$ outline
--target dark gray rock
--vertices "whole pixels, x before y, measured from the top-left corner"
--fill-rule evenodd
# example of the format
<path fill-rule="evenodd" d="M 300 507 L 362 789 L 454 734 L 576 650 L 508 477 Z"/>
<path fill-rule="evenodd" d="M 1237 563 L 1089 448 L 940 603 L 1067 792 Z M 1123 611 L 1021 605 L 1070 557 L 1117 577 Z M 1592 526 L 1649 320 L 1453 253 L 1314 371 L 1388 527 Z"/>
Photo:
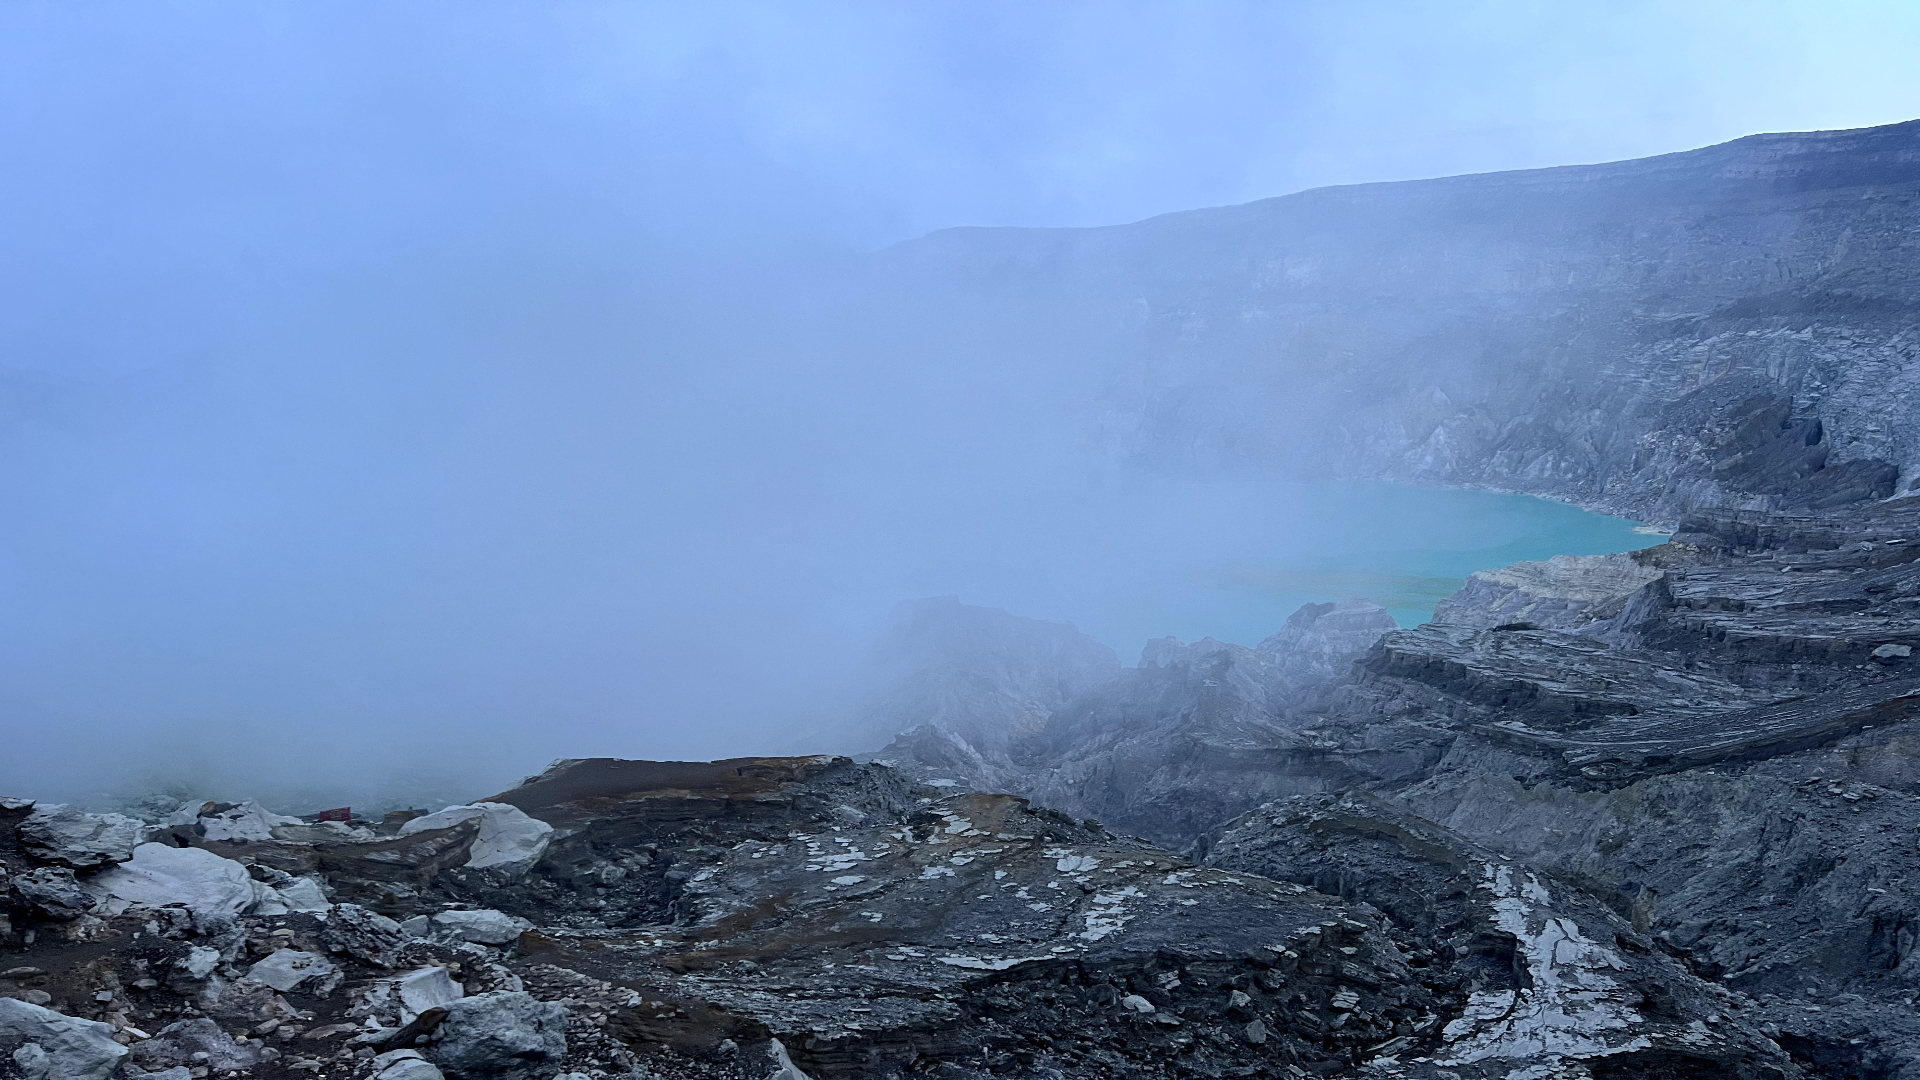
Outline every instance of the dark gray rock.
<path fill-rule="evenodd" d="M 72 870 L 64 868 L 41 867 L 12 878 L 12 887 L 25 902 L 57 920 L 75 919 L 90 912 L 98 903 L 97 899 L 85 891 L 76 880 Z"/>
<path fill-rule="evenodd" d="M 1620 615 L 1631 596 L 1661 577 L 1661 571 L 1625 553 L 1595 556 L 1557 556 L 1542 562 L 1521 562 L 1499 569 L 1474 572 L 1460 591 L 1436 605 L 1433 622 L 1482 628 L 1506 627 L 1571 630 Z"/>
<path fill-rule="evenodd" d="M 1784 1077 L 1797 1071 L 1786 1054 L 1760 1030 L 1763 1012 L 1757 1002 L 1696 976 L 1641 931 L 1572 882 L 1557 879 L 1366 795 L 1279 800 L 1232 823 L 1210 838 L 1208 864 L 1313 886 L 1382 911 L 1416 978 L 1431 988 L 1452 1019 L 1427 1031 L 1411 1031 L 1399 1056 L 1431 1060 L 1408 1074 L 1507 1077 L 1515 1068 L 1552 1060 L 1643 1078 L 1691 1076 L 1708 1069 L 1727 1077 Z"/>
<path fill-rule="evenodd" d="M 392 968 L 397 965 L 409 938 L 395 921 L 356 904 L 340 904 L 332 907 L 320 936 L 321 943 L 330 951 L 349 955 L 382 968 Z"/>
<path fill-rule="evenodd" d="M 1400 628 L 1385 608 L 1368 600 L 1346 600 L 1335 603 L 1306 604 L 1289 616 L 1283 628 L 1258 644 L 1258 649 L 1272 657 L 1289 679 L 1298 682 L 1344 677 L 1354 661 L 1363 656 L 1384 633 Z"/>
<path fill-rule="evenodd" d="M 567 1051 L 565 1008 L 551 1002 L 543 1002 L 524 992 L 497 991 L 448 1003 L 445 1019 L 435 1028 L 427 1053 L 432 1063 L 455 1080 L 543 1080 L 558 1073 Z"/>
<path fill-rule="evenodd" d="M 1470 590 L 1451 605 L 1480 625 L 1436 623 L 1385 634 L 1346 682 L 1329 681 L 1306 695 L 1261 697 L 1243 690 L 1245 658 L 1227 648 L 1199 650 L 1190 662 L 1199 678 L 1174 679 L 1173 651 L 1081 728 L 1056 722 L 1029 775 L 1077 780 L 1076 805 L 1119 808 L 1109 819 L 1177 846 L 1196 842 L 1205 813 L 1240 814 L 1274 797 L 1361 788 L 1395 808 L 1441 824 L 1488 851 L 1592 894 L 1692 972 L 1750 996 L 1759 1030 L 1775 1031 L 1801 1067 L 1832 1075 L 1914 1076 L 1920 1036 L 1910 1005 L 1920 958 L 1920 897 L 1911 874 L 1920 819 L 1920 674 L 1912 665 L 1920 593 L 1920 500 L 1898 500 L 1841 514 L 1791 516 L 1724 510 L 1688 515 L 1672 542 L 1632 556 L 1645 584 L 1599 608 L 1557 615 L 1576 629 L 1524 629 L 1498 619 L 1517 591 Z M 1273 743 L 1210 737 L 1202 763 L 1177 752 L 1223 701 L 1260 704 L 1264 732 L 1313 734 L 1317 756 L 1275 754 Z M 1524 605 L 1572 589 L 1542 586 L 1531 567 Z M 1385 864 L 1363 873 L 1392 881 Z"/>
<path fill-rule="evenodd" d="M 1206 639 L 1188 645 L 1170 637 L 1147 643 L 1137 668 L 1117 670 L 1053 709 L 1045 725 L 1005 743 L 1003 752 L 990 753 L 931 726 L 907 733 L 876 755 L 936 784 L 953 783 L 963 790 L 1019 792 L 1054 807 L 1179 847 L 1205 829 L 1271 797 L 1346 788 L 1376 774 L 1372 766 L 1328 757 L 1329 743 L 1310 704 L 1327 684 L 1337 683 L 1395 623 L 1384 609 L 1368 601 L 1305 605 L 1257 649 Z M 1417 742 L 1376 746 L 1382 756 L 1434 756 Z"/>
<path fill-rule="evenodd" d="M 250 1068 L 260 1061 L 259 1049 L 239 1044 L 213 1020 L 203 1017 L 174 1023 L 134 1047 L 131 1059 L 135 1064 L 150 1070 L 160 1070 L 177 1066 L 205 1066 L 213 1070 L 228 1071 Z"/>
<path fill-rule="evenodd" d="M 640 994 L 612 1023 L 624 1039 L 673 1062 L 735 1046 L 779 1041 L 796 1067 L 810 1077 L 985 1076 L 1171 1076 L 1302 1063 L 1323 1072 L 1343 1069 L 1421 1014 L 1426 1002 L 1371 912 L 1294 885 L 1196 867 L 1183 858 L 1008 796 L 976 794 L 891 800 L 884 770 L 843 761 L 769 787 L 733 782 L 759 806 L 815 806 L 808 817 L 789 810 L 772 829 L 738 816 L 701 848 L 684 849 L 676 922 L 646 932 L 584 935 L 550 945 L 538 959 L 617 981 Z M 718 791 L 634 787 L 617 804 L 597 782 L 563 803 L 541 805 L 527 792 L 528 811 L 570 821 L 590 812 L 667 835 L 712 803 Z M 1272 1034 L 1258 1047 L 1240 1036 L 1255 1015 Z M 864 775 L 877 798 L 860 799 L 853 782 Z M 859 826 L 834 810 L 849 805 L 865 813 Z M 1238 992 L 1240 1014 L 1228 1016 L 1228 997 Z"/>

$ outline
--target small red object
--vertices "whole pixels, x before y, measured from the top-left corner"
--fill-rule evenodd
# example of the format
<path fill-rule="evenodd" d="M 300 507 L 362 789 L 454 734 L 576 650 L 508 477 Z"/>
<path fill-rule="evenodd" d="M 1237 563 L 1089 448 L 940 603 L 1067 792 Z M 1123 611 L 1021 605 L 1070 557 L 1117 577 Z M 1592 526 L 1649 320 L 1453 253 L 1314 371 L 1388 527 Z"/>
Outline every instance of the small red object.
<path fill-rule="evenodd" d="M 351 821 L 352 815 L 350 806 L 321 811 L 317 816 L 318 821 L 330 821 L 347 822 Z"/>

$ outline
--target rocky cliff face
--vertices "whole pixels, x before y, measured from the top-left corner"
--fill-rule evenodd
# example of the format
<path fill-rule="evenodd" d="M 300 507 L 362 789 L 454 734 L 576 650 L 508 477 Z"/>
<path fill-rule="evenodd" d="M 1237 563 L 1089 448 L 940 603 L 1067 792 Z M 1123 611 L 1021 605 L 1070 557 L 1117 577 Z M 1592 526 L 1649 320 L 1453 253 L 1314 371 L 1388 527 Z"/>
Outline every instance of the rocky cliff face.
<path fill-rule="evenodd" d="M 1913 874 L 1920 831 L 1920 668 L 1920 498 L 1835 513 L 1795 516 L 1721 510 L 1689 515 L 1673 542 L 1630 555 L 1521 565 L 1478 576 L 1439 609 L 1443 621 L 1380 635 L 1342 677 L 1290 681 L 1265 652 L 1216 643 L 1155 643 L 1137 667 L 1061 709 L 1045 730 L 1013 746 L 1018 767 L 993 779 L 1231 869 L 1255 871 L 1365 902 L 1442 958 L 1505 917 L 1520 941 L 1561 919 L 1571 940 L 1612 940 L 1623 971 L 1654 955 L 1739 995 L 1739 1008 L 1804 1067 L 1826 1076 L 1920 1077 L 1920 1030 L 1911 1007 L 1920 991 L 1920 889 Z M 1500 915 L 1506 895 L 1486 884 L 1502 865 L 1541 882 L 1540 916 Z M 1520 1016 L 1558 1014 L 1550 1001 L 1489 983 L 1512 1023 L 1484 1047 L 1522 1038 Z"/>
<path fill-rule="evenodd" d="M 1310 478 L 1337 476 L 1485 486 L 1542 494 L 1664 523 L 1698 507 L 1820 508 L 1891 495 L 1920 467 L 1920 339 L 1915 333 L 1920 262 L 1920 122 L 1851 131 L 1756 136 L 1701 150 L 1621 163 L 1316 190 L 1239 206 L 1175 214 L 1118 227 L 1070 230 L 965 229 L 942 232 L 886 253 L 883 273 L 907 302 L 1013 328 L 1002 349 L 1045 348 L 1053 365 L 1070 352 L 1087 387 L 1084 418 L 1097 437 L 1126 459 L 1164 469 L 1243 469 Z"/>
<path fill-rule="evenodd" d="M 1046 727 L 1010 744 L 1008 761 L 960 780 L 1009 788 L 1228 868 L 1277 877 L 1368 904 L 1435 956 L 1465 964 L 1487 938 L 1524 940 L 1562 919 L 1574 940 L 1609 941 L 1624 970 L 1657 957 L 1738 996 L 1738 1010 L 1817 1076 L 1920 1077 L 1920 930 L 1920 769 L 1920 667 L 1920 499 L 1905 498 L 1840 512 L 1792 515 L 1720 509 L 1688 515 L 1672 542 L 1629 555 L 1553 560 L 1478 574 L 1423 627 L 1375 632 L 1365 609 L 1305 609 L 1259 650 L 1213 642 L 1153 642 L 1140 662 L 1056 710 Z M 1501 915 L 1504 896 L 1486 883 L 1501 865 L 1540 881 L 1539 916 Z M 1519 1018 L 1560 1008 L 1520 986 L 1485 984 L 1514 1023 L 1482 1048 L 1522 1038 Z M 905 741 L 890 750 L 917 771 L 930 767 Z M 1326 675 L 1334 655 L 1348 658 L 1344 674 Z"/>

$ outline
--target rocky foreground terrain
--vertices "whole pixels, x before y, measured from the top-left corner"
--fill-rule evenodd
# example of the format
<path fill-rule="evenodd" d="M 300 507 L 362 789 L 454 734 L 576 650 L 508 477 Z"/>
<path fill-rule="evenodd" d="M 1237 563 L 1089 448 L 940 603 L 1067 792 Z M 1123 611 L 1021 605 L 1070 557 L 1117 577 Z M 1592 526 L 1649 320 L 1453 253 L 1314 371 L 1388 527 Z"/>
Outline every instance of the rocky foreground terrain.
<path fill-rule="evenodd" d="M 7 909 L 0 949 L 0 1075 L 30 1077 L 641 1078 L 1261 1076 L 1272 1077 L 1920 1077 L 1920 773 L 1914 766 L 1920 714 L 1920 499 L 1816 517 L 1719 511 L 1692 517 L 1672 542 L 1631 555 L 1522 565 L 1476 576 L 1430 625 L 1386 632 L 1367 604 L 1310 605 L 1262 647 L 1154 642 L 1140 666 L 1099 675 L 1056 632 L 1018 628 L 968 684 L 964 646 L 940 655 L 941 678 L 905 681 L 894 707 L 935 711 L 873 763 L 838 757 L 740 759 L 707 763 L 573 760 L 474 804 L 348 822 L 282 817 L 254 804 L 205 803 L 153 821 L 14 800 L 0 808 Z M 999 616 L 945 605 L 983 649 Z M 998 714 L 1006 727 L 976 747 L 967 736 Z M 1071 666 L 1065 682 L 1039 677 L 1051 657 Z M 994 707 L 966 708 L 964 684 Z"/>
<path fill-rule="evenodd" d="M 11 903 L 0 973 L 0 1072 L 19 1077 L 456 1077 L 1272 1076 L 1491 1077 L 1543 1062 L 1584 1062 L 1582 1076 L 1798 1076 L 1793 1060 L 1763 1033 L 1756 1004 L 1697 975 L 1620 916 L 1515 862 L 1430 829 L 1412 869 L 1396 867 L 1363 902 L 1259 873 L 1214 868 L 1008 795 L 942 793 L 889 768 L 829 757 L 687 763 L 575 760 L 478 804 L 372 822 L 308 823 L 251 805 L 209 804 L 169 826 L 16 801 L 7 805 L 4 849 Z M 1307 856 L 1229 837 L 1218 848 L 1266 871 L 1296 871 Z M 1419 918 L 1402 913 L 1407 889 L 1424 894 Z"/>

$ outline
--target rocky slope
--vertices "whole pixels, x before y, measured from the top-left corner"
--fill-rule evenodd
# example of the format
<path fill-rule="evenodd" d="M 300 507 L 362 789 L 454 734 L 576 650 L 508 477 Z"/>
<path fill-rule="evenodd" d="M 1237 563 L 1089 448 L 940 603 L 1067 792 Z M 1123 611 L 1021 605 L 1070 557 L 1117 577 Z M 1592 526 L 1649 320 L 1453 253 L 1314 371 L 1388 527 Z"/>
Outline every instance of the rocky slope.
<path fill-rule="evenodd" d="M 1920 499 L 1901 499 L 1839 514 L 1791 516 L 1722 509 L 1688 516 L 1672 542 L 1629 555 L 1522 565 L 1478 575 L 1427 626 L 1384 633 L 1342 677 L 1286 682 L 1266 652 L 1213 642 L 1153 645 L 1141 665 L 1061 709 L 1044 731 L 1013 745 L 1021 767 L 995 778 L 1221 866 L 1289 879 L 1379 907 L 1393 928 L 1421 934 L 1433 916 L 1406 906 L 1442 868 L 1478 881 L 1488 865 L 1534 874 L 1580 927 L 1629 925 L 1635 942 L 1750 1000 L 1754 1017 L 1804 1066 L 1826 1076 L 1920 1077 L 1920 877 L 1920 668 Z M 1455 936 L 1487 912 L 1463 908 L 1446 916 Z M 1616 929 L 1581 930 L 1595 941 Z"/>
<path fill-rule="evenodd" d="M 1006 795 L 944 795 L 890 769 L 833 757 L 690 762 L 568 761 L 496 798 L 427 815 L 399 812 L 380 822 L 311 822 L 215 803 L 160 825 L 14 801 L 6 804 L 0 851 L 9 889 L 0 952 L 0 1075 L 29 1078 L 376 1077 L 382 1080 L 601 1078 L 1271 1076 L 1506 1077 L 1516 1062 L 1588 1063 L 1581 1075 L 1792 1077 L 1800 1072 L 1741 1011 L 1745 1006 L 1585 908 L 1532 906 L 1507 921 L 1582 918 L 1581 956 L 1522 972 L 1491 922 L 1439 951 L 1434 931 L 1411 932 L 1373 905 L 1245 871 L 1218 870 Z M 1532 1050 L 1493 1031 L 1496 998 L 1556 980 L 1554 1003 L 1593 1000 L 1551 1021 L 1555 1041 Z"/>
<path fill-rule="evenodd" d="M 981 349 L 1072 370 L 1088 430 L 1126 460 L 1168 470 L 1245 469 L 1311 479 L 1333 476 L 1476 485 L 1538 493 L 1666 524 L 1697 507 L 1822 508 L 1894 494 L 1920 467 L 1920 371 L 1915 302 L 1920 267 L 1920 121 L 1870 129 L 1756 136 L 1705 149 L 1629 162 L 1326 189 L 1099 229 L 952 229 L 886 252 L 879 269 L 898 306 L 1006 332 Z"/>

